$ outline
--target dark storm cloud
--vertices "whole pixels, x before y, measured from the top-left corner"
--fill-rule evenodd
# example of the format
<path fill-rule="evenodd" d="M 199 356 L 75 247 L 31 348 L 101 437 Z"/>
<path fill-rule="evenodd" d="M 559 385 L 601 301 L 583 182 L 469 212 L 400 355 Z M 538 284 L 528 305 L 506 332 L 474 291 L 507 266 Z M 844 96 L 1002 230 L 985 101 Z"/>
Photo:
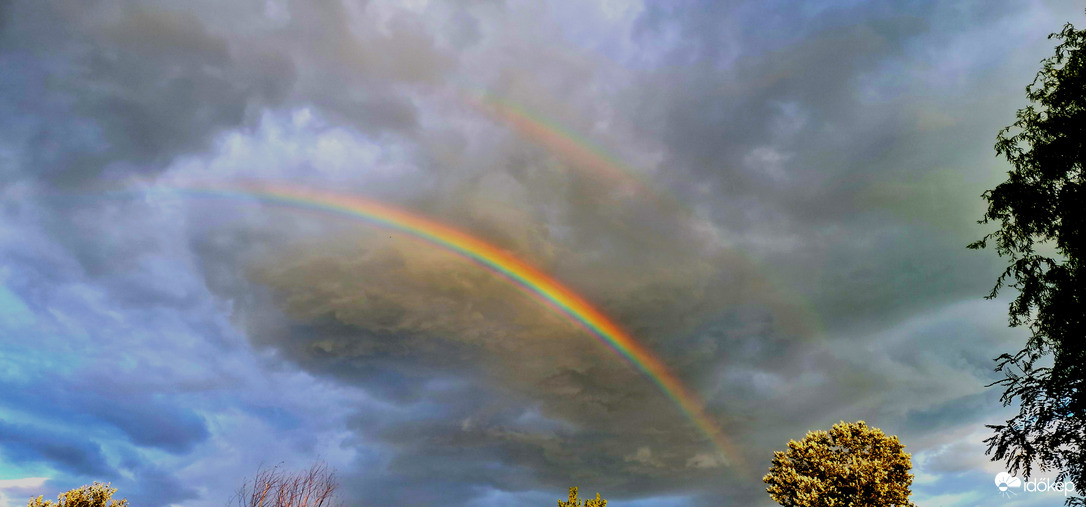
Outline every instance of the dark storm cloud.
<path fill-rule="evenodd" d="M 954 303 L 983 295 L 995 273 L 995 260 L 963 249 L 977 235 L 978 195 L 990 181 L 992 135 L 1008 120 L 1046 34 L 1013 22 L 1028 11 L 1015 1 L 958 6 L 939 2 L 714 2 L 599 6 L 479 2 L 422 6 L 396 2 L 0 2 L 0 66 L 18 71 L 0 73 L 1 281 L 60 337 L 88 334 L 99 359 L 139 364 L 114 379 L 101 367 L 50 380 L 43 376 L 0 400 L 25 418 L 71 412 L 71 421 L 110 434 L 108 459 L 98 443 L 13 424 L 0 424 L 0 447 L 17 462 L 47 462 L 72 473 L 114 476 L 113 450 L 133 477 L 133 502 L 216 502 L 227 481 L 273 452 L 308 456 L 318 447 L 351 454 L 340 471 L 351 502 L 467 505 L 500 491 L 521 499 L 575 485 L 622 500 L 676 494 L 714 505 L 766 502 L 763 486 L 718 461 L 705 439 L 652 383 L 584 332 L 478 265 L 401 236 L 246 206 L 78 196 L 50 189 L 111 188 L 133 174 L 175 181 L 267 177 L 388 198 L 479 236 L 543 269 L 584 296 L 653 351 L 704 399 L 758 476 L 773 448 L 840 419 L 867 419 L 921 449 L 941 449 L 931 470 L 962 471 L 973 465 L 952 442 L 989 415 L 990 358 L 1016 337 L 977 323 L 1002 314 Z M 484 88 L 608 148 L 673 203 L 600 175 L 463 102 L 464 88 Z M 239 327 L 259 356 L 236 370 L 226 320 Z M 316 377 L 283 387 L 255 387 L 295 366 Z M 185 473 L 214 483 L 207 492 L 180 479 Z M 160 466 L 140 458 L 140 448 L 168 456 Z M 357 386 L 365 398 L 330 393 Z M 256 390 L 262 399 L 246 398 L 229 389 Z M 984 56 L 968 53 L 972 43 L 991 49 Z"/>
<path fill-rule="evenodd" d="M 700 433 L 652 383 L 593 340 L 499 278 L 473 264 L 416 243 L 371 235 L 299 246 L 261 262 L 253 278 L 270 287 L 286 321 L 276 321 L 263 312 L 250 314 L 247 325 L 260 344 L 272 345 L 311 371 L 362 385 L 398 404 L 431 406 L 427 411 L 386 416 L 367 414 L 358 416 L 360 433 L 398 448 L 394 472 L 375 478 L 394 482 L 372 487 L 394 498 L 420 500 L 425 481 L 439 480 L 436 469 L 453 470 L 464 477 L 489 477 L 488 486 L 530 489 L 532 481 L 553 490 L 570 481 L 598 484 L 616 495 L 650 494 L 668 488 L 724 489 L 722 463 Z M 575 221 L 581 211 L 572 210 L 562 227 L 571 230 L 569 244 L 547 233 L 520 234 L 539 226 L 505 217 L 505 222 L 486 221 L 487 213 L 468 213 L 458 219 L 518 252 L 522 250 L 565 280 L 572 280 L 699 391 L 715 392 L 716 377 L 735 364 L 771 366 L 805 332 L 803 312 L 778 296 L 769 282 L 742 256 L 700 242 L 694 230 L 675 221 L 668 241 L 593 229 L 600 220 Z M 714 396 L 710 408 L 731 430 L 742 431 L 755 422 L 731 415 L 730 405 L 740 395 L 729 389 Z M 601 255 L 572 256 L 563 252 L 580 247 L 580 237 L 593 237 L 587 249 L 601 248 Z M 495 461 L 512 467 L 513 476 L 495 476 L 489 469 Z M 624 221 L 632 218 L 614 210 L 608 220 Z M 718 322 L 711 333 L 700 332 L 707 322 Z M 533 238 L 524 244 L 510 238 Z M 757 347 L 741 346 L 758 339 Z"/>
<path fill-rule="evenodd" d="M 186 484 L 175 475 L 173 471 L 164 469 L 148 461 L 137 455 L 133 454 L 122 459 L 122 465 L 135 476 L 134 487 L 124 491 L 124 496 L 133 504 L 153 506 L 163 506 L 176 505 L 187 500 L 192 500 L 200 497 L 199 491 L 200 485 Z"/>
<path fill-rule="evenodd" d="M 208 431 L 203 420 L 190 410 L 178 407 L 167 401 L 158 401 L 127 386 L 111 384 L 108 378 L 81 378 L 76 382 L 41 384 L 29 387 L 4 386 L 10 391 L 2 402 L 10 406 L 46 417 L 58 414 L 68 414 L 68 418 L 87 427 L 112 427 L 122 432 L 134 443 L 138 445 L 157 448 L 176 453 L 188 452 L 195 445 L 208 437 Z"/>
<path fill-rule="evenodd" d="M 366 133 L 411 132 L 417 121 L 415 106 L 396 86 L 432 82 L 454 62 L 438 50 L 429 30 L 401 13 L 381 21 L 341 2 L 293 2 L 278 13 L 263 2 L 208 3 L 208 10 L 161 3 L 4 2 L 0 63 L 7 70 L 0 79 L 0 190 L 4 190 L 5 237 L 15 239 L 3 248 L 2 281 L 24 299 L 39 328 L 52 321 L 58 339 L 82 325 L 111 330 L 96 337 L 94 358 L 127 366 L 110 376 L 92 368 L 53 378 L 19 379 L 20 388 L 3 397 L 5 411 L 46 420 L 58 414 L 70 414 L 69 422 L 102 432 L 112 452 L 131 452 L 122 465 L 136 480 L 121 479 L 97 446 L 48 437 L 16 439 L 4 447 L 18 451 L 18 463 L 46 463 L 64 471 L 78 467 L 98 479 L 114 478 L 133 502 L 159 506 L 198 497 L 197 491 L 177 479 L 177 463 L 154 467 L 131 449 L 163 450 L 188 461 L 202 457 L 189 455 L 211 435 L 203 417 L 187 406 L 207 406 L 211 392 L 226 389 L 225 377 L 246 376 L 246 369 L 193 376 L 185 367 L 193 363 L 215 368 L 208 349 L 188 351 L 176 341 L 192 331 L 212 343 L 213 357 L 230 352 L 210 312 L 221 311 L 204 291 L 204 282 L 216 289 L 236 283 L 239 249 L 212 249 L 201 225 L 190 243 L 178 227 L 177 216 L 153 203 L 101 194 L 100 189 L 115 190 L 130 175 L 156 176 L 176 159 L 214 147 L 225 130 L 259 126 L 265 111 L 279 107 L 319 107 L 323 118 Z M 235 451 L 238 468 L 208 479 L 215 483 L 239 479 L 260 461 L 287 458 L 281 449 L 275 457 Z M 314 421 L 289 414 L 272 414 L 273 424 L 296 436 L 314 431 Z M 327 436 L 316 433 L 296 442 L 255 444 L 260 450 L 285 445 L 311 448 Z M 221 485 L 203 501 L 222 502 Z M 174 362 L 162 365 L 163 355 L 174 355 Z M 248 393 L 241 405 L 254 405 Z M 459 40 L 470 42 L 470 29 Z"/>
<path fill-rule="evenodd" d="M 913 343 L 923 354 L 905 349 L 871 355 L 855 353 L 853 343 L 898 325 L 920 311 L 983 292 L 994 264 L 973 261 L 965 249 L 972 207 L 941 203 L 964 186 L 953 172 L 966 157 L 919 154 L 909 148 L 952 136 L 935 117 L 919 117 L 907 110 L 912 90 L 887 89 L 878 77 L 913 57 L 907 52 L 928 40 L 941 6 L 884 4 L 770 18 L 778 42 L 740 22 L 763 14 L 756 5 L 646 13 L 639 42 L 660 60 L 640 60 L 639 81 L 610 100 L 638 122 L 640 134 L 663 142 L 665 179 L 683 196 L 710 210 L 717 233 L 759 254 L 761 269 L 718 246 L 689 213 L 645 200 L 625 201 L 610 196 L 606 181 L 572 170 L 556 171 L 551 156 L 532 149 L 531 138 L 495 142 L 508 159 L 486 160 L 485 175 L 435 197 L 425 209 L 520 253 L 573 285 L 656 351 L 708 400 L 714 412 L 754 458 L 805 432 L 791 421 L 833 422 L 860 417 L 911 432 L 901 419 L 975 396 L 988 376 L 976 369 L 956 372 L 934 348 L 945 339 L 935 334 Z M 473 477 L 490 477 L 489 487 L 555 489 L 567 483 L 597 483 L 618 497 L 657 494 L 676 488 L 748 503 L 765 495 L 757 485 L 737 484 L 652 386 L 605 355 L 572 341 L 586 337 L 540 316 L 538 310 L 472 266 L 426 254 L 416 245 L 373 246 L 367 239 L 363 251 L 337 251 L 337 242 L 323 243 L 319 255 L 299 249 L 263 262 L 254 279 L 269 286 L 285 320 L 276 325 L 254 312 L 256 335 L 315 373 L 359 383 L 399 404 L 428 407 L 396 416 L 359 416 L 359 432 L 399 449 L 388 476 L 376 475 L 373 488 L 393 499 L 427 502 L 426 484 L 451 495 L 466 494 Z M 494 225 L 486 201 L 496 187 L 516 195 L 521 218 Z M 982 25 L 1014 14 L 1009 7 L 959 18 L 965 26 Z M 655 28 L 681 34 L 672 51 L 651 48 Z M 821 317 L 822 332 L 851 330 L 811 339 L 810 307 Z M 535 410 L 550 424 L 527 429 L 517 426 Z M 927 192 L 947 218 L 914 201 Z M 449 377 L 473 382 L 433 388 Z M 885 335 L 873 339 L 872 350 L 893 342 Z M 494 474 L 491 463 L 513 467 L 508 474 Z M 513 182 L 488 187 L 505 171 Z M 970 123 L 956 126 L 961 133 L 978 127 Z M 563 78 L 547 76 L 560 89 Z M 780 275 L 770 282 L 763 269 Z M 575 92 L 570 101 L 589 100 Z"/>
<path fill-rule="evenodd" d="M 1 127 L 20 154 L 17 164 L 24 178 L 44 178 L 69 187 L 90 183 L 101 173 L 116 178 L 130 172 L 157 171 L 176 154 L 200 148 L 221 129 L 242 123 L 248 108 L 275 104 L 291 85 L 291 63 L 271 53 L 253 54 L 239 62 L 226 39 L 209 33 L 195 15 L 152 5 L 121 6 L 80 2 L 14 2 L 10 9 L 9 23 L 0 46 L 0 56 L 8 68 L 19 68 L 19 73 L 4 73 L 1 109 L 5 114 Z"/>
<path fill-rule="evenodd" d="M 454 66 L 454 60 L 438 49 L 425 27 L 400 14 L 386 21 L 387 30 L 379 30 L 373 20 L 337 1 L 286 5 L 282 21 L 263 4 L 240 2 L 223 9 L 230 17 L 153 2 L 126 4 L 71 2 L 14 2 L 5 9 L 7 22 L 0 44 L 0 58 L 6 67 L 20 69 L 1 78 L 0 127 L 6 134 L 8 147 L 18 154 L 4 179 L 42 178 L 67 187 L 105 183 L 94 179 L 101 175 L 114 182 L 132 173 L 155 174 L 178 155 L 206 149 L 210 141 L 225 129 L 252 125 L 262 110 L 290 103 L 316 105 L 362 130 L 411 129 L 417 120 L 413 105 L 395 86 L 431 82 Z"/>
<path fill-rule="evenodd" d="M 854 203 L 845 198 L 881 175 L 930 170 L 917 159 L 933 162 L 941 157 L 924 160 L 910 139 L 899 140 L 900 136 L 921 134 L 909 121 L 908 101 L 916 83 L 882 81 L 883 75 L 903 77 L 910 65 L 929 65 L 934 62 L 918 61 L 927 43 L 942 39 L 942 30 L 954 27 L 968 33 L 1016 14 L 1022 6 L 1007 2 L 956 8 L 931 1 L 914 2 L 868 2 L 819 8 L 800 2 L 726 4 L 713 1 L 703 9 L 670 9 L 652 5 L 642 18 L 639 41 L 645 46 L 661 43 L 659 68 L 670 72 L 652 75 L 640 88 L 654 99 L 636 104 L 644 114 L 659 121 L 641 123 L 652 128 L 653 136 L 667 142 L 669 159 L 689 185 L 711 183 L 717 205 L 742 200 L 737 205 L 767 207 L 810 226 L 843 218 L 857 209 L 837 207 Z M 728 226 L 742 226 L 743 215 L 719 218 Z M 683 36 L 669 46 L 667 33 L 679 32 Z M 773 168 L 772 151 L 787 156 Z M 773 219 L 773 214 L 753 216 Z"/>
<path fill-rule="evenodd" d="M 116 475 L 116 471 L 109 466 L 100 446 L 93 441 L 70 433 L 51 431 L 47 429 L 0 421 L 0 447 L 6 460 L 17 463 L 22 462 L 47 461 L 68 472 L 85 477 L 108 476 Z"/>
<path fill-rule="evenodd" d="M 976 199 L 995 168 L 990 147 L 999 124 L 1011 120 L 1016 90 L 1005 59 L 1001 66 L 978 54 L 973 74 L 951 66 L 957 57 L 936 47 L 964 50 L 1024 13 L 1026 6 L 1009 2 L 959 7 L 937 2 L 874 2 L 821 8 L 785 2 L 777 6 L 746 4 L 736 7 L 715 3 L 705 9 L 728 11 L 716 18 L 694 10 L 651 7 L 641 20 L 639 34 L 642 45 L 668 44 L 668 33 L 684 34 L 660 58 L 642 86 L 644 100 L 633 104 L 649 121 L 639 123 L 653 138 L 665 140 L 671 176 L 690 198 L 703 202 L 719 225 L 771 264 L 781 266 L 783 277 L 816 306 L 828 327 L 857 323 L 876 327 L 958 298 L 982 294 L 997 268 L 997 260 L 959 248 L 982 232 L 972 223 L 981 213 Z M 1007 41 L 990 50 L 1022 64 L 1020 45 Z M 950 83 L 937 94 L 920 83 L 938 73 Z M 1014 68 L 1019 81 L 1027 82 L 1030 74 Z M 1030 44 L 1040 45 L 1044 34 L 1031 34 Z"/>

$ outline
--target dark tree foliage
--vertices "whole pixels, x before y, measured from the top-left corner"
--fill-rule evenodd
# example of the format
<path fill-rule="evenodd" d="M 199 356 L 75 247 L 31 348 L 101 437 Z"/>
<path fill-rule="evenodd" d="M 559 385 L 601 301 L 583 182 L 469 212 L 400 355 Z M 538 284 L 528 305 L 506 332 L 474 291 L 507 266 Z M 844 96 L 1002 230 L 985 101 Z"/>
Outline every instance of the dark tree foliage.
<path fill-rule="evenodd" d="M 1086 489 L 1086 397 L 1083 393 L 1086 365 L 1084 322 L 1086 315 L 1086 277 L 1083 226 L 1086 221 L 1086 194 L 1083 189 L 1083 172 L 1086 165 L 1086 30 L 1077 30 L 1069 22 L 1061 32 L 1048 36 L 1061 40 L 1053 56 L 1042 61 L 1043 68 L 1025 91 L 1031 104 L 1017 112 L 1017 120 L 998 134 L 995 150 L 1013 165 L 1007 180 L 982 195 L 990 205 L 981 223 L 1001 222 L 1001 228 L 969 246 L 983 249 L 991 239 L 997 253 L 1010 261 L 988 297 L 993 299 L 1006 284 L 1018 291 L 1009 308 L 1011 326 L 1028 326 L 1032 334 L 1020 352 L 998 356 L 996 368 L 1005 378 L 992 384 L 1005 387 L 1001 400 L 1006 407 L 1018 399 L 1021 411 L 1002 425 L 990 425 L 995 434 L 985 441 L 993 461 L 1005 460 L 1010 473 L 1028 475 L 1034 470 L 1057 470 L 1060 475 L 1057 480 L 1068 480 Z M 1067 505 L 1086 505 L 1082 496 L 1068 499 Z"/>

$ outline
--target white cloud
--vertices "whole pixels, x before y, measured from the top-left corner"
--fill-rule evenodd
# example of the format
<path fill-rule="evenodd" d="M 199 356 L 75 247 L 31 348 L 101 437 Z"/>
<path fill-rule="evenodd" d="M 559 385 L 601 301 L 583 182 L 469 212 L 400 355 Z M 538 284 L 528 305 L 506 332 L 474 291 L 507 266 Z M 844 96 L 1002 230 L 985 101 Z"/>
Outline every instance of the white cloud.
<path fill-rule="evenodd" d="M 32 496 L 37 496 L 49 478 L 43 477 L 29 477 L 17 479 L 0 479 L 0 507 L 19 507 L 27 501 L 26 499 Z"/>

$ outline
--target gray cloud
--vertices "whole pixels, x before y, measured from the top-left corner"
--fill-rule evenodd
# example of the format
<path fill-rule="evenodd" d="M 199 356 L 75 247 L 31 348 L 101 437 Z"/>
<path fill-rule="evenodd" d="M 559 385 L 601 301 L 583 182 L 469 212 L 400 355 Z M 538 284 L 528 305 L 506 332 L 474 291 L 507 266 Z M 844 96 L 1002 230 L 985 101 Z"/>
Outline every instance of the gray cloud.
<path fill-rule="evenodd" d="M 82 378 L 79 382 L 87 387 L 71 383 L 46 385 L 39 388 L 23 389 L 8 386 L 12 394 L 5 396 L 4 402 L 26 410 L 31 410 L 47 418 L 62 415 L 87 427 L 106 425 L 117 428 L 136 444 L 178 453 L 190 451 L 194 445 L 208 437 L 208 431 L 203 420 L 191 411 L 176 406 L 168 402 L 157 401 L 129 386 L 119 385 L 107 378 Z M 119 397 L 125 390 L 129 396 Z"/>
<path fill-rule="evenodd" d="M 975 9 L 958 9 L 936 2 L 873 2 L 821 10 L 798 5 L 766 12 L 764 19 L 741 14 L 756 7 L 706 7 L 725 11 L 723 27 L 703 11 L 653 8 L 642 19 L 639 32 L 644 44 L 669 47 L 641 81 L 642 93 L 628 95 L 650 137 L 665 142 L 670 173 L 688 198 L 700 200 L 724 230 L 781 272 L 790 285 L 814 303 L 827 326 L 864 325 L 870 329 L 966 296 L 981 295 L 998 269 L 996 260 L 959 248 L 983 232 L 972 223 L 981 212 L 976 197 L 997 174 L 990 149 L 995 129 L 1010 120 L 1021 89 L 1008 83 L 1027 82 L 1032 72 L 1021 45 L 1003 38 L 997 51 L 1005 60 L 970 52 L 976 72 L 964 71 L 952 51 L 970 51 L 977 41 L 994 39 L 997 32 L 1018 29 L 1011 20 L 1023 18 L 1028 6 L 1002 3 Z M 1031 54 L 1042 54 L 1043 33 L 1030 33 Z M 729 24 L 729 19 L 750 19 L 749 25 Z M 942 79 L 938 94 L 927 84 Z M 669 33 L 684 33 L 670 45 Z M 1068 4 L 1051 5 L 1068 13 Z"/>
<path fill-rule="evenodd" d="M 971 430 L 999 414 L 983 384 L 992 380 L 989 358 L 1016 344 L 997 312 L 960 303 L 981 297 L 995 277 L 998 260 L 963 248 L 978 235 L 979 194 L 1000 172 L 989 148 L 996 128 L 1008 122 L 1037 59 L 1049 52 L 1041 25 L 1078 13 L 1069 2 L 995 3 L 969 8 L 934 1 L 827 4 L 754 2 L 584 6 L 478 2 L 417 6 L 378 1 L 238 2 L 0 2 L 0 66 L 19 70 L 0 75 L 0 279 L 48 332 L 40 350 L 63 357 L 66 346 L 141 365 L 116 376 L 91 366 L 53 379 L 34 377 L 22 394 L 3 394 L 0 405 L 27 418 L 65 412 L 109 437 L 100 443 L 5 422 L 2 448 L 21 463 L 46 463 L 79 476 L 131 473 L 134 502 L 210 504 L 254 463 L 336 451 L 349 498 L 403 504 L 470 504 L 497 494 L 524 500 L 574 484 L 619 500 L 675 496 L 696 504 L 767 502 L 759 477 L 773 448 L 839 420 L 862 418 L 904 438 L 932 473 L 963 474 L 972 464 Z M 102 196 L 135 177 L 148 186 L 188 180 L 272 179 L 369 195 L 424 213 L 510 251 L 569 285 L 645 344 L 706 400 L 710 412 L 741 448 L 754 480 L 716 462 L 707 441 L 653 384 L 584 331 L 481 267 L 430 245 L 376 229 L 234 201 Z M 621 174 L 607 174 L 463 98 L 480 88 L 609 154 Z M 169 456 L 152 467 L 141 451 Z"/>
<path fill-rule="evenodd" d="M 3 106 L 6 119 L 2 127 L 20 155 L 17 164 L 24 168 L 24 176 L 42 177 L 69 187 L 94 183 L 98 175 L 116 178 L 129 172 L 157 171 L 176 154 L 200 148 L 220 129 L 241 124 L 249 107 L 271 105 L 280 100 L 290 84 L 290 64 L 270 53 L 251 55 L 239 62 L 228 41 L 207 31 L 196 15 L 149 5 L 137 5 L 130 8 L 58 1 L 47 5 L 30 2 L 15 2 L 11 8 L 11 28 L 4 31 L 3 60 L 22 71 L 6 76 Z"/>
<path fill-rule="evenodd" d="M 21 72 L 7 75 L 0 85 L 5 91 L 0 107 L 7 119 L 1 124 L 22 175 L 10 174 L 5 179 L 34 176 L 71 187 L 103 184 L 98 175 L 114 181 L 132 173 L 154 174 L 162 170 L 174 157 L 205 148 L 224 129 L 251 126 L 264 108 L 276 108 L 286 103 L 313 104 L 364 131 L 379 132 L 384 129 L 411 131 L 417 121 L 413 105 L 397 86 L 432 83 L 455 65 L 455 59 L 439 48 L 425 26 L 402 14 L 376 21 L 365 6 L 328 1 L 303 4 L 239 2 L 223 9 L 230 16 L 216 16 L 205 10 L 181 10 L 164 3 L 147 2 L 130 5 L 14 2 L 5 10 L 9 28 L 3 32 L 1 59 Z M 239 30 L 237 19 L 254 19 Z"/>
<path fill-rule="evenodd" d="M 6 460 L 17 463 L 29 461 L 46 460 L 67 472 L 86 477 L 91 476 L 111 475 L 116 473 L 108 464 L 100 446 L 93 441 L 69 434 L 0 421 L 0 441 Z"/>
<path fill-rule="evenodd" d="M 247 325 L 259 344 L 274 346 L 313 372 L 360 384 L 401 404 L 435 404 L 436 421 L 429 416 L 392 418 L 359 414 L 361 433 L 399 448 L 394 484 L 378 487 L 392 498 L 415 498 L 423 480 L 436 480 L 436 469 L 456 470 L 466 478 L 490 476 L 492 487 L 531 487 L 530 477 L 552 489 L 570 481 L 596 483 L 617 495 L 636 495 L 684 485 L 718 490 L 722 469 L 712 449 L 688 420 L 647 380 L 590 337 L 493 274 L 455 256 L 409 241 L 375 233 L 284 249 L 257 265 L 253 278 L 269 288 L 284 313 L 278 321 L 261 312 L 252 314 Z M 674 229 L 672 241 L 596 231 L 600 256 L 575 257 L 564 253 L 576 247 L 550 235 L 529 233 L 534 225 L 506 217 L 504 222 L 485 220 L 496 215 L 473 209 L 457 219 L 514 251 L 521 251 L 573 283 L 665 359 L 687 382 L 700 390 L 714 385 L 731 366 L 744 363 L 779 372 L 774 362 L 804 339 L 804 313 L 783 299 L 747 259 L 694 241 L 698 236 L 688 228 Z M 735 390 L 725 390 L 710 403 L 730 431 L 747 431 L 755 421 L 730 414 Z M 578 242 L 597 221 L 572 221 L 579 213 L 569 212 L 570 242 Z M 513 466 L 512 476 L 496 475 L 486 470 L 495 460 Z M 616 258 L 605 254 L 615 251 L 637 251 L 637 244 L 652 244 L 652 250 Z M 435 392 L 448 378 L 469 379 L 471 388 L 457 383 Z M 427 463 L 415 480 L 411 468 Z M 757 336 L 758 346 L 743 346 Z"/>
<path fill-rule="evenodd" d="M 932 199 L 947 199 L 946 172 L 928 172 L 928 182 L 903 188 L 893 186 L 910 168 L 925 164 L 899 147 L 911 141 L 930 144 L 934 136 L 905 121 L 894 102 L 863 106 L 866 80 L 887 63 L 909 58 L 902 49 L 928 32 L 923 15 L 886 9 L 851 12 L 857 22 L 829 21 L 827 13 L 795 43 L 730 62 L 735 74 L 699 72 L 723 56 L 706 49 L 694 50 L 688 73 L 644 73 L 644 84 L 619 98 L 651 98 L 637 114 L 659 129 L 635 134 L 661 140 L 680 195 L 690 195 L 712 213 L 714 230 L 765 256 L 761 267 L 716 244 L 689 212 L 609 196 L 609 184 L 539 150 L 531 138 L 497 138 L 495 150 L 508 158 L 486 158 L 455 191 L 432 195 L 423 209 L 518 252 L 574 286 L 665 357 L 691 385 L 706 393 L 723 423 L 756 457 L 796 435 L 794 419 L 833 422 L 841 418 L 869 418 L 892 427 L 910 410 L 933 410 L 932 394 L 953 383 L 962 389 L 937 397 L 947 402 L 977 393 L 983 374 L 914 380 L 950 368 L 937 357 L 878 361 L 845 352 L 861 335 L 894 326 L 919 312 L 984 290 L 994 265 L 972 261 L 962 247 L 971 228 L 938 229 L 932 214 L 920 226 L 907 215 L 922 207 L 903 196 L 904 216 L 885 211 L 888 191 L 936 192 Z M 283 321 L 251 325 L 260 344 L 272 344 L 311 371 L 367 386 L 401 403 L 436 403 L 436 414 L 382 422 L 360 415 L 360 432 L 399 448 L 394 469 L 380 486 L 390 497 L 420 502 L 420 485 L 458 491 L 495 461 L 516 466 L 490 483 L 553 488 L 572 482 L 599 483 L 619 497 L 665 492 L 676 486 L 753 502 L 761 487 L 721 480 L 721 469 L 698 470 L 700 448 L 677 413 L 646 382 L 598 351 L 571 344 L 580 337 L 473 265 L 373 234 L 355 240 L 324 242 L 315 256 L 310 243 L 260 263 L 254 280 L 270 287 Z M 821 318 L 824 332 L 849 330 L 825 349 L 797 301 L 806 301 Z M 767 225 L 805 248 L 774 250 L 755 242 Z M 452 377 L 492 386 L 431 391 L 430 384 Z M 515 423 L 535 409 L 555 426 L 524 430 Z M 972 208 L 939 207 L 964 222 Z M 884 394 L 910 392 L 896 407 Z M 765 269 L 784 275 L 785 283 L 764 277 Z M 573 92 L 572 103 L 592 96 Z M 783 176 L 766 173 L 774 163 Z M 518 212 L 506 215 L 509 201 Z"/>

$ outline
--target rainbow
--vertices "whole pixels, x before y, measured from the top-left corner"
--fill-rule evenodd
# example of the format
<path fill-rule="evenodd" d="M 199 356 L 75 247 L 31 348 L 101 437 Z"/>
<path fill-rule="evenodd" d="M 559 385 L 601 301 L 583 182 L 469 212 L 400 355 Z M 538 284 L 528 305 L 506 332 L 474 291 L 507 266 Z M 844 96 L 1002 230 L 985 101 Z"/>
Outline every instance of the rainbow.
<path fill-rule="evenodd" d="M 573 166 L 618 182 L 618 187 L 635 190 L 636 196 L 649 196 L 659 209 L 678 213 L 687 218 L 699 219 L 697 212 L 670 192 L 657 190 L 633 168 L 574 130 L 525 107 L 484 90 L 465 90 L 460 91 L 462 100 L 475 109 L 510 126 L 522 136 L 532 139 Z M 804 300 L 790 301 L 814 327 L 813 334 L 819 334 L 824 327 L 818 319 L 818 315 L 809 302 Z M 788 287 L 788 283 L 780 280 L 771 270 L 758 269 L 775 287 Z M 757 266 L 761 264 L 756 258 L 742 257 Z M 778 79 L 782 76 L 770 76 L 769 81 Z"/>
<path fill-rule="evenodd" d="M 558 281 L 506 251 L 459 230 L 405 210 L 360 197 L 310 189 L 264 184 L 241 184 L 232 186 L 185 186 L 170 189 L 186 194 L 215 198 L 247 198 L 269 204 L 328 213 L 364 220 L 374 225 L 414 237 L 457 254 L 486 268 L 506 279 L 559 313 L 568 320 L 589 332 L 650 379 L 710 440 L 725 463 L 738 464 L 741 456 L 708 414 L 702 401 L 648 349 L 585 299 Z"/>
<path fill-rule="evenodd" d="M 671 206 L 677 205 L 678 201 L 671 196 L 656 191 L 633 169 L 619 159 L 585 137 L 538 113 L 489 93 L 465 93 L 464 99 L 468 104 L 481 111 L 506 123 L 523 136 L 533 139 L 550 151 L 557 154 L 573 166 L 593 172 L 603 177 L 618 181 L 632 188 L 636 193 L 649 196 L 659 203 L 665 203 Z"/>

